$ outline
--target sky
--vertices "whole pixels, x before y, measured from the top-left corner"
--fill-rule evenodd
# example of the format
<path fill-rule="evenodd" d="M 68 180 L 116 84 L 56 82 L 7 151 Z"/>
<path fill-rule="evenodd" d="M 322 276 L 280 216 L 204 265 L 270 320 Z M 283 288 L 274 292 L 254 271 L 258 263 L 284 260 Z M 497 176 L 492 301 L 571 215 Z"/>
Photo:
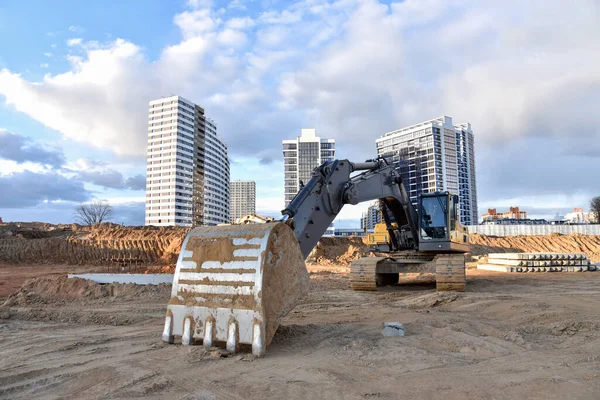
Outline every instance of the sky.
<path fill-rule="evenodd" d="M 596 0 L 562 1 L 423 0 L 387 1 L 365 0 L 244 1 L 178 0 L 86 1 L 66 0 L 58 2 L 0 0 L 0 216 L 6 221 L 72 222 L 75 205 L 92 200 L 108 200 L 115 208 L 114 222 L 141 226 L 144 221 L 145 162 L 148 101 L 177 93 L 203 107 L 207 115 L 217 122 L 219 136 L 228 144 L 232 179 L 252 179 L 257 183 L 257 213 L 278 217 L 283 207 L 283 161 L 280 140 L 298 137 L 301 128 L 316 128 L 318 136 L 336 139 L 336 158 L 362 161 L 376 156 L 375 139 L 389 131 L 447 114 L 457 123 L 470 122 L 474 131 L 479 212 L 518 206 L 532 217 L 549 218 L 577 207 L 589 208 L 589 200 L 600 192 L 600 130 L 597 118 L 600 107 L 600 3 Z M 358 227 L 358 219 L 368 204 L 344 207 L 336 223 L 341 227 Z"/>

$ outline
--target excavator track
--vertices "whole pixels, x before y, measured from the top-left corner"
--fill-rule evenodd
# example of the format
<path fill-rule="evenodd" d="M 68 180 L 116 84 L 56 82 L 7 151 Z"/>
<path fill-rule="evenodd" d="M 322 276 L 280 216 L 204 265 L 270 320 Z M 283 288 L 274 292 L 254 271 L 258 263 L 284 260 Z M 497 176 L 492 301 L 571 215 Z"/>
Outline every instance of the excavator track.
<path fill-rule="evenodd" d="M 363 291 L 377 291 L 377 280 L 376 267 L 379 262 L 386 259 L 386 257 L 363 257 L 363 258 L 356 260 L 351 263 L 350 274 L 350 282 L 352 290 Z"/>
<path fill-rule="evenodd" d="M 435 259 L 436 285 L 437 291 L 465 291 L 465 263 L 463 254 L 445 254 L 437 255 L 418 253 L 402 253 L 398 254 L 392 254 L 392 257 L 365 257 L 352 262 L 350 270 L 350 285 L 353 290 L 362 291 L 377 291 L 379 286 L 384 286 L 394 284 L 398 282 L 398 273 L 402 271 L 402 264 L 420 264 L 429 262 Z"/>

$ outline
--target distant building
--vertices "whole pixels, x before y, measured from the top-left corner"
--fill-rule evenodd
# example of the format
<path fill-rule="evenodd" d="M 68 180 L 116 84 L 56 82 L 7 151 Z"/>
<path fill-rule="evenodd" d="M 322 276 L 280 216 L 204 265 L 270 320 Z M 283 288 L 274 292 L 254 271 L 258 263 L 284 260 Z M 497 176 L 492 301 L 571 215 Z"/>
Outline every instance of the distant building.
<path fill-rule="evenodd" d="M 519 207 L 509 207 L 509 212 L 504 212 L 498 213 L 496 209 L 488 209 L 488 212 L 482 215 L 483 222 L 512 219 L 519 220 L 523 220 L 527 219 L 527 213 L 524 211 L 520 211 Z"/>
<path fill-rule="evenodd" d="M 574 208 L 572 212 L 568 213 L 564 216 L 564 222 L 572 224 L 585 224 L 594 223 L 592 215 L 588 212 L 584 212 L 583 208 Z"/>
<path fill-rule="evenodd" d="M 484 220 L 481 225 L 542 225 L 549 224 L 548 220 L 542 219 L 530 219 L 526 218 L 524 219 L 508 218 L 503 219 L 489 220 Z"/>
<path fill-rule="evenodd" d="M 205 116 L 203 108 L 180 96 L 172 96 L 150 101 L 149 106 L 145 224 L 160 226 L 176 225 L 181 226 L 212 225 L 229 222 L 229 164 L 227 146 L 217 135 L 215 123 Z"/>
<path fill-rule="evenodd" d="M 336 228 L 334 231 L 334 236 L 337 237 L 361 237 L 366 236 L 365 232 L 363 230 L 355 229 Z"/>
<path fill-rule="evenodd" d="M 310 179 L 312 175 L 312 171 L 323 163 L 334 159 L 335 149 L 335 140 L 323 138 L 316 136 L 316 129 L 301 129 L 301 135 L 294 139 L 282 141 L 284 161 L 284 199 L 286 207 L 299 191 L 302 184 L 306 184 Z M 333 235 L 333 222 L 328 229 L 325 235 Z"/>
<path fill-rule="evenodd" d="M 386 133 L 376 140 L 377 154 L 381 156 L 389 156 L 400 164 L 402 179 L 412 202 L 416 207 L 419 194 L 440 191 L 448 191 L 459 196 L 459 209 L 461 224 L 466 225 L 477 224 L 478 218 L 477 193 L 475 169 L 474 138 L 470 123 L 454 125 L 451 117 L 445 116 Z"/>
<path fill-rule="evenodd" d="M 382 218 L 378 202 L 375 202 L 368 207 L 367 211 L 362 214 L 361 221 L 361 230 L 373 231 L 376 224 L 381 222 Z"/>
<path fill-rule="evenodd" d="M 241 180 L 235 180 L 230 182 L 230 222 L 233 223 L 239 218 L 248 214 L 256 214 L 256 185 L 255 181 Z"/>

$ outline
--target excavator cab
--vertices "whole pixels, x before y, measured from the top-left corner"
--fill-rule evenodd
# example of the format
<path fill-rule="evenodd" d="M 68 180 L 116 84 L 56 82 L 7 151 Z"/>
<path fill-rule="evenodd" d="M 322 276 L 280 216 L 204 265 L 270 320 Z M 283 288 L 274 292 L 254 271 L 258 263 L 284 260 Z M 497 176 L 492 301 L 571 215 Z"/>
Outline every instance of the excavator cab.
<path fill-rule="evenodd" d="M 468 237 L 466 229 L 460 224 L 460 220 L 458 214 L 458 204 L 459 200 L 458 196 L 447 192 L 421 193 L 418 202 L 418 219 L 419 251 L 447 252 L 469 252 Z"/>

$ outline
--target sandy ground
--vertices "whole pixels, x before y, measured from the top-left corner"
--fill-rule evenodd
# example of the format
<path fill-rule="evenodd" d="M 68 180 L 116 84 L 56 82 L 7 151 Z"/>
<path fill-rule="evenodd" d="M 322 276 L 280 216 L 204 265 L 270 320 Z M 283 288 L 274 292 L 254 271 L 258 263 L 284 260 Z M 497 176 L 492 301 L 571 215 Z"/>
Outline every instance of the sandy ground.
<path fill-rule="evenodd" d="M 102 399 L 128 398 L 183 399 L 373 399 L 417 398 L 430 399 L 600 399 L 600 273 L 544 274 L 508 275 L 469 269 L 467 294 L 437 294 L 432 284 L 403 284 L 376 293 L 354 292 L 348 289 L 347 268 L 336 266 L 311 267 L 312 290 L 308 298 L 285 318 L 264 359 L 255 359 L 242 355 L 216 359 L 201 346 L 164 345 L 160 340 L 168 290 L 131 299 L 109 298 L 59 304 L 41 304 L 0 310 L 0 398 L 21 399 L 41 398 Z M 385 339 L 381 334 L 382 321 L 398 321 L 405 324 L 407 336 Z"/>
<path fill-rule="evenodd" d="M 83 266 L 61 265 L 49 264 L 51 265 L 27 264 L 11 265 L 0 261 L 0 302 L 9 295 L 14 292 L 27 280 L 33 278 L 42 276 L 63 275 L 73 273 L 108 272 L 108 269 L 98 266 Z"/>

